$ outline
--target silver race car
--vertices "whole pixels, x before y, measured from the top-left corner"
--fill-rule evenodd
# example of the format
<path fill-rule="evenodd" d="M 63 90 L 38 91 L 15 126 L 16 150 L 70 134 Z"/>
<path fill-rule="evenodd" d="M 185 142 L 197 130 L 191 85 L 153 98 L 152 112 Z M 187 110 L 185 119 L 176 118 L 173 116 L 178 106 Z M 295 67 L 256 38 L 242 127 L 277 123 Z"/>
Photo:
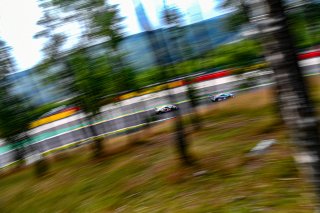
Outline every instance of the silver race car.
<path fill-rule="evenodd" d="M 160 114 L 173 111 L 176 110 L 180 109 L 177 107 L 177 106 L 169 104 L 170 105 L 166 105 L 160 106 L 155 108 L 155 112 L 156 114 Z"/>

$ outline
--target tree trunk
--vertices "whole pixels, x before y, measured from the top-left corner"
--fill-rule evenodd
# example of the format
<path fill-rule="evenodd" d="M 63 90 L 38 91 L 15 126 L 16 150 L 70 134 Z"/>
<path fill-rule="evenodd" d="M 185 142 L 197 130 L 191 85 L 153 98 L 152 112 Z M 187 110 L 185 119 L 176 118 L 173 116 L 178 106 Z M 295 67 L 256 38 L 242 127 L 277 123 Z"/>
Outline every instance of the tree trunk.
<path fill-rule="evenodd" d="M 24 147 L 19 147 L 21 148 L 14 148 L 14 160 L 19 163 L 17 165 L 18 168 L 23 166 L 24 165 L 25 155 L 25 151 Z"/>
<path fill-rule="evenodd" d="M 187 84 L 187 95 L 190 101 L 190 104 L 192 108 L 193 113 L 192 111 L 191 119 L 193 126 L 195 130 L 199 130 L 201 127 L 201 121 L 199 116 L 198 115 L 197 111 L 197 107 L 199 104 L 197 98 L 197 92 L 195 88 L 193 87 L 192 82 L 193 81 L 188 81 L 189 84 Z M 180 42 L 178 41 L 178 37 L 175 36 L 174 38 L 171 38 L 171 43 L 176 47 L 179 57 L 180 55 L 179 62 L 181 62 L 185 60 L 183 48 L 181 46 Z M 180 33 L 180 27 L 178 26 L 172 28 L 172 31 L 168 31 L 179 35 Z"/>
<path fill-rule="evenodd" d="M 162 72 L 162 76 L 165 80 L 168 76 L 167 70 L 165 66 L 166 62 L 166 60 L 162 57 L 165 56 L 169 57 L 171 62 L 172 62 L 168 49 L 165 43 L 163 42 L 161 45 L 161 41 L 164 41 L 163 37 L 159 38 L 154 32 L 155 31 L 147 31 L 147 37 L 149 42 L 150 48 L 152 51 L 156 63 L 160 68 Z M 175 125 L 176 137 L 176 145 L 177 151 L 181 159 L 184 164 L 189 165 L 193 162 L 192 161 L 187 151 L 188 146 L 187 145 L 186 136 L 182 120 L 181 115 L 179 110 L 175 110 L 174 115 L 176 119 Z M 172 104 L 174 104 L 175 103 L 175 99 L 171 93 L 169 91 L 169 99 Z M 171 88 L 166 88 L 169 89 Z"/>
<path fill-rule="evenodd" d="M 25 147 L 19 142 L 22 141 L 15 136 L 7 139 L 9 144 L 10 144 L 12 149 L 13 149 L 13 155 L 14 161 L 18 162 L 16 167 L 19 168 L 23 166 L 25 162 L 24 163 L 26 152 Z"/>
<path fill-rule="evenodd" d="M 40 178 L 41 177 L 46 176 L 44 175 L 48 174 L 49 168 L 49 164 L 47 160 L 43 157 L 40 146 L 41 143 L 36 143 L 31 145 L 31 143 L 29 143 L 29 146 L 31 150 L 32 155 L 33 154 L 39 154 L 39 160 L 38 158 L 34 164 L 34 167 L 35 175 Z M 28 133 L 24 133 L 24 137 L 28 140 L 27 141 L 31 142 L 32 139 L 30 137 Z"/>
<path fill-rule="evenodd" d="M 173 110 L 174 114 L 176 122 L 175 121 L 176 140 L 176 144 L 177 150 L 183 163 L 186 165 L 191 165 L 193 162 L 191 157 L 188 153 L 188 144 L 185 129 L 183 122 L 182 117 L 180 110 Z M 172 67 L 172 72 L 175 72 L 175 68 L 173 65 L 173 60 L 168 49 L 167 44 L 165 44 L 165 49 L 169 58 L 170 64 Z M 169 99 L 172 104 L 176 103 L 176 99 L 175 99 L 174 95 L 171 94 L 170 89 L 170 88 L 166 87 L 169 92 Z M 163 74 L 164 76 L 168 76 L 167 71 L 167 69 L 161 69 L 163 70 Z M 179 44 L 176 44 L 177 48 L 179 48 Z M 175 44 L 175 41 L 172 42 Z M 175 75 L 175 73 L 172 74 Z"/>
<path fill-rule="evenodd" d="M 183 124 L 182 118 L 177 109 L 175 112 L 175 117 L 176 121 L 175 125 L 176 135 L 176 142 L 177 150 L 181 159 L 185 165 L 190 165 L 193 163 L 191 157 L 188 153 L 188 143 L 186 139 L 186 135 L 185 130 Z"/>
<path fill-rule="evenodd" d="M 263 35 L 263 43 L 268 55 L 266 57 L 275 73 L 275 79 L 278 91 L 281 114 L 285 123 L 289 129 L 292 138 L 298 148 L 298 163 L 302 164 L 312 176 L 312 180 L 315 186 L 316 192 L 320 199 L 320 142 L 318 125 L 318 121 L 309 97 L 303 74 L 299 66 L 296 51 L 289 30 L 283 4 L 281 0 L 265 0 L 269 9 L 269 13 L 264 20 L 251 19 L 257 23 Z M 258 10 L 253 4 L 251 10 Z M 260 10 L 262 5 L 260 4 Z"/>
<path fill-rule="evenodd" d="M 91 116 L 89 119 L 90 123 L 89 128 L 92 134 L 93 140 L 93 154 L 94 158 L 98 158 L 103 156 L 104 151 L 102 150 L 104 149 L 103 144 L 103 139 L 102 137 L 98 137 L 97 138 L 98 134 L 94 126 L 93 127 L 94 121 L 94 117 Z"/>
<path fill-rule="evenodd" d="M 198 113 L 197 108 L 199 104 L 197 92 L 193 85 L 192 86 L 192 81 L 188 81 L 187 90 L 187 95 L 190 101 L 190 104 L 193 110 L 193 112 L 191 116 L 191 121 L 193 125 L 195 130 L 198 130 L 202 128 L 201 119 Z"/>
<path fill-rule="evenodd" d="M 188 142 L 187 142 L 185 130 L 183 122 L 182 117 L 180 110 L 174 110 L 173 113 L 174 113 L 175 121 L 175 125 L 176 141 L 176 145 L 177 151 L 180 157 L 180 158 L 185 165 L 190 165 L 193 163 L 192 160 L 191 156 L 188 153 Z M 175 103 L 176 102 L 174 97 L 169 91 L 169 99 L 171 103 Z"/>

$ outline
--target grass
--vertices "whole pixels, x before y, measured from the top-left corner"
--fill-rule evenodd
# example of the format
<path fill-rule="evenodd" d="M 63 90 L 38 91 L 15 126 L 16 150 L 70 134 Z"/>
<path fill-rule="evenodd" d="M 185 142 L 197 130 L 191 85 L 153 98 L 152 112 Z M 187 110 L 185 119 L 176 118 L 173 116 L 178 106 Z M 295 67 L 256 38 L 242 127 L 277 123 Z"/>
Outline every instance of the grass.
<path fill-rule="evenodd" d="M 148 131 L 138 133 L 134 136 L 148 138 L 147 142 L 132 145 L 124 135 L 105 142 L 107 158 L 97 161 L 90 160 L 91 154 L 88 146 L 81 147 L 67 152 L 63 152 L 49 158 L 51 165 L 50 174 L 44 178 L 35 179 L 32 168 L 27 168 L 14 173 L 2 172 L 0 180 L 0 206 L 1 212 L 119 212 L 147 212 L 216 212 L 220 213 L 272 212 L 296 213 L 312 212 L 314 197 L 309 186 L 297 169 L 292 157 L 293 149 L 284 128 L 273 112 L 271 91 L 267 89 L 262 89 L 240 95 L 232 100 L 199 110 L 203 121 L 203 129 L 193 133 L 188 127 L 188 137 L 192 154 L 197 159 L 197 163 L 191 167 L 182 167 L 176 157 L 174 146 L 174 136 L 171 132 L 172 121 L 166 121 L 152 128 Z M 275 139 L 279 142 L 271 147 L 269 151 L 263 155 L 253 157 L 247 155 L 249 151 L 258 142 L 265 139 Z M 319 107 L 320 94 L 318 83 L 320 78 L 313 78 L 313 96 Z"/>

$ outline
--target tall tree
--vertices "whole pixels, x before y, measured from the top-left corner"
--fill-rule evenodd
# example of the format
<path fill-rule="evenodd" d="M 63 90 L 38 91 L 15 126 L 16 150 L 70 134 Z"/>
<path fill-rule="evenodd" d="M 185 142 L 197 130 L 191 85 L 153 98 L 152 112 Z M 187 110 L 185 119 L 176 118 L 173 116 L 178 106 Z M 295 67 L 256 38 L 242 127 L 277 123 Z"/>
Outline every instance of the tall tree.
<path fill-rule="evenodd" d="M 19 164 L 17 165 L 22 165 L 26 154 L 25 145 L 29 137 L 25 135 L 27 135 L 29 124 L 33 121 L 32 112 L 32 108 L 28 106 L 28 103 L 22 98 L 12 94 L 12 91 L 10 91 L 10 83 L 6 77 L 1 80 L 0 84 L 0 96 L 1 94 L 0 103 L 0 132 L 1 138 L 4 138 L 8 144 L 10 144 L 15 154 L 14 158 Z"/>
<path fill-rule="evenodd" d="M 10 47 L 6 45 L 6 43 L 2 40 L 0 38 L 0 79 L 4 78 L 6 75 L 15 71 L 15 65 L 12 57 L 10 53 L 11 49 Z"/>
<path fill-rule="evenodd" d="M 68 23 L 77 21 L 83 23 L 84 19 L 79 19 L 79 16 L 90 15 L 85 13 L 82 5 L 73 5 L 80 10 L 71 14 L 65 7 L 59 7 L 58 3 L 65 4 L 65 1 L 61 2 L 48 0 L 40 0 L 40 5 L 43 10 L 43 17 L 38 21 L 38 25 L 42 26 L 44 29 L 35 35 L 36 38 L 46 38 L 47 42 L 42 50 L 47 58 L 38 66 L 38 71 L 47 77 L 43 79 L 45 84 L 57 84 L 56 89 L 71 97 L 71 101 L 76 105 L 81 107 L 84 112 L 88 115 L 87 119 L 89 124 L 89 128 L 91 132 L 91 136 L 97 136 L 97 132 L 93 125 L 95 119 L 99 113 L 98 106 L 100 102 L 99 97 L 105 96 L 106 88 L 100 86 L 104 84 L 96 83 L 104 80 L 107 73 L 103 73 L 106 69 L 107 60 L 102 63 L 100 57 L 89 58 L 89 53 L 87 53 L 85 48 L 88 44 L 88 32 L 83 30 L 80 36 L 80 43 L 67 51 L 64 47 L 65 42 L 71 38 L 59 29 Z M 94 138 L 94 156 L 98 157 L 102 155 L 103 148 L 101 138 Z"/>
<path fill-rule="evenodd" d="M 98 131 L 95 126 L 95 123 L 98 117 L 100 117 L 100 109 L 103 105 L 103 98 L 110 94 L 114 92 L 114 85 L 112 80 L 111 69 L 110 65 L 107 62 L 107 58 L 102 56 L 94 58 L 90 57 L 85 49 L 80 49 L 70 56 L 66 63 L 67 69 L 62 72 L 68 72 L 64 75 L 70 75 L 69 79 L 69 83 L 67 84 L 68 90 L 72 92 L 73 96 L 71 100 L 75 105 L 80 106 L 87 116 L 90 123 L 89 127 L 92 135 L 94 138 L 94 157 L 101 157 L 103 154 L 103 145 L 102 138 L 97 136 L 99 135 Z"/>
<path fill-rule="evenodd" d="M 103 137 L 98 137 L 99 133 L 95 125 L 97 120 L 101 114 L 100 109 L 105 103 L 103 99 L 107 96 L 114 93 L 116 88 L 112 79 L 112 74 L 110 65 L 108 58 L 105 56 L 94 56 L 89 53 L 86 48 L 77 49 L 62 58 L 58 58 L 50 63 L 46 62 L 42 65 L 41 69 L 47 76 L 44 83 L 57 84 L 56 89 L 66 92 L 71 97 L 68 102 L 76 106 L 79 106 L 86 116 L 85 120 L 89 123 L 90 136 L 93 137 L 93 156 L 98 158 L 103 156 Z M 60 69 L 56 69 L 54 72 L 50 72 L 50 68 L 57 66 L 58 64 Z"/>
<path fill-rule="evenodd" d="M 178 8 L 174 7 L 167 6 L 164 1 L 164 8 L 162 12 L 162 20 L 164 23 L 168 28 L 168 33 L 170 38 L 170 42 L 176 47 L 179 57 L 180 55 L 179 61 L 183 61 L 185 57 L 183 56 L 186 54 L 183 47 L 181 46 L 186 45 L 180 42 L 180 38 L 184 37 L 185 36 L 185 32 L 182 28 L 183 21 L 183 17 L 181 13 Z M 191 117 L 193 125 L 198 129 L 201 127 L 199 116 L 197 114 L 198 99 L 196 90 L 195 89 L 192 84 L 192 80 L 188 79 L 187 90 L 187 96 L 190 100 L 190 104 L 193 110 L 193 114 Z M 175 71 L 175 69 L 173 66 L 172 70 Z M 185 67 L 186 70 L 189 67 Z"/>
<path fill-rule="evenodd" d="M 38 0 L 40 6 L 43 12 L 43 15 L 36 24 L 43 28 L 33 36 L 37 39 L 42 39 L 43 37 L 46 41 L 42 50 L 48 61 L 54 61 L 58 59 L 64 51 L 63 47 L 66 41 L 67 37 L 64 32 L 62 32 L 58 29 L 63 26 L 64 21 L 63 17 L 59 8 L 55 7 L 49 0 Z"/>
<path fill-rule="evenodd" d="M 10 53 L 10 48 L 2 41 L 0 41 L 0 69 L 1 73 L 0 84 L 0 137 L 5 139 L 8 144 L 13 148 L 15 155 L 14 157 L 20 167 L 23 163 L 26 153 L 25 145 L 29 142 L 29 148 L 36 147 L 37 151 L 40 152 L 38 145 L 30 145 L 31 139 L 29 135 L 29 126 L 31 122 L 35 119 L 35 114 L 33 113 L 35 108 L 30 104 L 29 100 L 13 94 L 12 87 L 12 83 L 8 77 L 9 74 L 15 71 L 14 61 Z M 36 169 L 37 175 L 41 176 L 45 174 L 48 168 L 45 159 L 39 159 L 36 163 Z"/>
<path fill-rule="evenodd" d="M 250 8 L 250 20 L 257 25 L 260 32 L 262 43 L 265 50 L 266 58 L 274 72 L 276 85 L 279 92 L 280 108 L 282 117 L 290 132 L 292 139 L 298 148 L 299 163 L 306 165 L 311 175 L 319 199 L 320 197 L 320 147 L 319 124 L 312 104 L 310 100 L 308 89 L 301 69 L 298 64 L 297 53 L 289 28 L 288 21 L 285 11 L 285 7 L 282 0 L 262 0 L 264 1 L 248 2 L 247 6 Z"/>
<path fill-rule="evenodd" d="M 86 23 L 84 27 L 86 28 L 84 37 L 85 35 L 90 41 L 101 40 L 105 48 L 105 52 L 109 59 L 109 62 L 112 66 L 115 79 L 119 83 L 118 88 L 123 90 L 117 92 L 121 92 L 124 90 L 128 90 L 137 89 L 137 84 L 134 79 L 135 77 L 133 70 L 124 61 L 125 54 L 120 50 L 120 45 L 124 37 L 123 27 L 121 23 L 123 19 L 119 14 L 119 10 L 117 5 L 112 5 L 102 0 L 86 0 L 80 2 L 76 0 L 62 1 L 64 0 L 50 0 L 54 5 L 73 14 L 75 14 L 76 20 Z"/>
<path fill-rule="evenodd" d="M 182 26 L 183 24 L 183 16 L 179 9 L 175 7 L 171 6 L 169 6 L 164 2 L 164 7 L 162 11 L 161 18 L 161 19 L 163 23 L 165 27 L 166 25 L 166 33 L 169 38 L 168 48 L 171 53 L 171 57 L 176 59 L 178 61 L 175 61 L 175 62 L 184 60 L 185 52 L 183 46 L 183 45 L 186 46 L 186 42 L 182 44 L 183 37 L 184 39 L 186 33 Z"/>
<path fill-rule="evenodd" d="M 290 29 L 292 31 L 293 35 L 297 42 L 297 46 L 301 48 L 307 47 L 311 45 L 317 44 L 320 42 L 318 25 L 320 25 L 319 8 L 320 10 L 320 2 L 316 0 L 287 0 L 284 1 L 286 13 L 288 14 Z M 249 10 L 245 0 L 225 0 L 219 3 L 219 7 L 223 9 L 227 8 L 231 8 L 234 10 L 226 17 L 226 29 L 229 31 L 236 31 L 240 30 L 243 25 L 249 24 L 248 14 Z"/>
<path fill-rule="evenodd" d="M 112 50 L 108 52 L 108 56 L 112 65 L 114 80 L 116 87 L 116 92 L 124 92 L 135 91 L 139 89 L 138 81 L 137 83 L 136 78 L 136 73 L 133 69 L 125 60 L 125 53 L 121 51 L 120 46 L 124 38 L 124 30 L 121 24 L 124 18 L 119 15 L 119 10 L 117 5 L 112 5 L 107 3 L 104 7 L 105 8 L 98 11 L 92 15 L 92 20 L 91 24 L 92 28 L 90 36 L 96 38 L 101 38 L 105 40 L 105 46 L 107 50 Z M 146 118 L 141 114 L 139 112 L 137 119 L 143 122 Z M 139 104 L 139 109 L 146 109 L 144 102 L 142 100 Z"/>
<path fill-rule="evenodd" d="M 119 15 L 119 10 L 117 5 L 106 4 L 99 10 L 92 14 L 91 19 L 91 26 L 90 26 L 92 29 L 90 35 L 92 37 L 104 38 L 106 40 L 105 44 L 108 45 L 105 47 L 109 48 L 117 54 L 120 60 L 122 59 L 121 56 L 122 56 L 119 52 L 119 46 L 123 40 L 124 36 L 123 30 L 123 26 L 121 24 L 124 18 Z"/>
<path fill-rule="evenodd" d="M 188 165 L 192 163 L 191 155 L 188 152 L 188 144 L 185 130 L 183 122 L 181 113 L 178 109 L 174 111 L 175 121 L 176 143 L 177 150 L 181 159 L 184 164 Z M 170 8 L 165 6 L 164 10 L 162 12 L 162 16 L 161 18 L 164 23 L 169 26 L 169 38 L 171 44 L 175 45 L 180 50 L 180 45 L 177 40 L 178 40 L 180 32 L 180 26 L 182 22 L 182 17 L 177 8 Z M 176 62 L 173 58 L 169 51 L 170 47 L 164 40 L 163 37 L 160 37 L 160 40 L 162 40 L 164 46 L 165 55 L 169 58 L 169 62 L 165 64 L 159 64 L 164 79 L 168 78 L 170 75 L 175 76 L 175 68 L 173 64 Z M 176 99 L 172 93 L 171 94 L 170 89 L 168 86 L 168 94 L 170 103 L 175 103 Z M 179 50 L 178 53 L 181 53 Z M 171 71 L 169 74 L 169 70 Z M 159 42 L 159 40 L 156 41 Z"/>
<path fill-rule="evenodd" d="M 249 20 L 247 14 L 249 9 L 245 3 L 244 5 L 245 0 L 224 0 L 220 2 L 219 7 L 224 9 L 227 8 L 233 8 L 234 10 L 233 12 L 228 15 L 226 22 L 226 29 L 230 31 L 235 31 L 240 30 L 240 29 L 244 24 L 249 23 Z"/>
<path fill-rule="evenodd" d="M 140 26 L 145 30 L 146 36 L 149 43 L 150 49 L 158 69 L 159 73 L 159 80 L 163 81 L 167 80 L 170 73 L 168 73 L 168 66 L 167 68 L 168 62 L 164 58 L 169 56 L 168 46 L 167 48 L 163 38 L 160 33 L 156 33 L 148 18 L 146 14 L 143 6 L 140 0 L 133 0 L 135 7 L 136 12 Z M 176 131 L 176 145 L 178 153 L 183 162 L 190 165 L 191 161 L 190 156 L 187 151 L 187 144 L 181 116 L 178 114 L 176 114 L 176 123 L 175 127 Z M 169 94 L 169 98 L 171 102 L 175 102 L 173 96 Z M 171 62 L 171 60 L 168 61 Z"/>

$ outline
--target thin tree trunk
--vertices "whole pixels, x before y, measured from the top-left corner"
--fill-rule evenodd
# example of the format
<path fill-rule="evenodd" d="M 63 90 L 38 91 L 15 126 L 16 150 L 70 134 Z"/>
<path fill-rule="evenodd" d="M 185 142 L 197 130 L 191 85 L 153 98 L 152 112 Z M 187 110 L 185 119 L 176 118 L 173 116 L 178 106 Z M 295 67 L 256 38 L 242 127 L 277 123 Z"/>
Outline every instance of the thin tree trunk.
<path fill-rule="evenodd" d="M 8 138 L 8 142 L 11 146 L 13 150 L 14 160 L 15 161 L 18 163 L 17 166 L 18 169 L 24 165 L 25 156 L 26 152 L 25 148 L 22 144 L 20 145 L 21 141 L 20 143 L 21 140 L 16 138 L 16 136 Z"/>
<path fill-rule="evenodd" d="M 185 129 L 183 125 L 184 125 L 180 114 L 177 109 L 174 114 L 175 114 L 176 124 L 175 122 L 176 138 L 176 144 L 178 152 L 182 160 L 185 165 L 190 165 L 193 163 L 191 157 L 188 152 L 188 143 L 186 137 Z"/>
<path fill-rule="evenodd" d="M 185 128 L 183 123 L 182 116 L 180 110 L 174 110 L 175 121 L 176 140 L 176 144 L 177 150 L 182 161 L 185 165 L 190 165 L 194 162 L 188 152 L 188 143 L 186 135 Z M 176 100 L 174 96 L 170 91 L 170 88 L 166 88 L 169 92 L 169 99 L 172 104 L 176 103 Z M 173 61 L 169 51 L 168 50 L 167 44 L 165 44 L 165 48 L 170 59 L 171 64 L 171 66 Z M 162 69 L 163 71 L 163 75 L 167 77 L 167 69 Z M 175 67 L 172 66 L 172 71 L 175 72 Z"/>
<path fill-rule="evenodd" d="M 174 113 L 176 120 L 175 124 L 176 136 L 176 144 L 179 155 L 185 165 L 190 165 L 194 162 L 188 152 L 188 143 L 186 135 L 185 128 L 183 123 L 182 116 L 180 110 L 175 110 Z M 178 51 L 182 55 L 179 42 L 174 38 L 173 40 L 170 36 L 170 38 L 171 42 L 175 45 Z M 175 75 L 175 68 L 172 63 L 173 63 L 173 61 L 169 51 L 168 50 L 167 44 L 165 45 L 167 52 L 168 56 L 170 59 L 170 64 L 172 65 L 173 75 Z M 171 103 L 175 103 L 176 101 L 175 97 L 171 93 L 169 90 L 169 99 Z M 194 117 L 192 117 L 193 122 L 197 123 L 196 125 L 198 126 L 198 121 L 194 120 Z M 188 86 L 188 93 L 190 92 L 189 89 L 190 89 Z M 195 113 L 193 106 L 192 104 L 193 113 L 194 111 Z"/>
<path fill-rule="evenodd" d="M 161 37 L 161 39 L 156 35 L 154 31 L 147 31 L 147 37 L 150 44 L 150 48 L 152 51 L 156 63 L 162 72 L 162 77 L 167 80 L 168 75 L 166 67 L 162 65 L 166 63 L 162 56 L 165 55 L 170 58 L 171 63 L 172 61 L 168 49 L 164 41 L 162 45 L 160 45 L 160 40 L 163 41 L 165 40 Z M 192 161 L 190 156 L 187 151 L 188 149 L 185 131 L 181 116 L 181 114 L 179 110 L 175 110 L 174 113 L 175 118 L 176 122 L 175 121 L 176 140 L 175 142 L 177 151 L 181 159 L 184 164 L 188 165 L 192 164 Z M 175 99 L 173 95 L 172 95 L 169 90 L 169 99 L 172 104 L 176 103 L 175 102 Z"/>
<path fill-rule="evenodd" d="M 103 138 L 98 137 L 97 138 L 98 134 L 95 127 L 93 126 L 94 122 L 94 117 L 91 116 L 89 119 L 90 123 L 89 128 L 92 134 L 93 140 L 93 154 L 94 158 L 98 158 L 103 156 L 104 153 L 103 148 L 104 150 L 103 142 Z"/>
<path fill-rule="evenodd" d="M 184 126 L 181 113 L 180 110 L 174 110 L 173 112 L 174 114 L 175 119 L 175 123 L 176 143 L 176 147 L 179 155 L 182 161 L 185 165 L 191 165 L 193 162 L 191 157 L 188 152 L 188 143 Z M 169 99 L 171 103 L 175 103 L 176 101 L 174 97 L 169 90 Z"/>
<path fill-rule="evenodd" d="M 197 109 L 198 103 L 196 95 L 196 91 L 192 84 L 192 81 L 188 81 L 189 84 L 187 84 L 187 95 L 190 101 L 190 104 L 192 108 L 193 113 L 192 111 L 191 120 L 193 125 L 195 129 L 195 130 L 199 130 L 201 127 L 201 120 L 199 116 L 198 117 Z M 185 60 L 183 48 L 181 46 L 180 42 L 179 42 L 177 37 L 175 36 L 171 41 L 177 49 L 178 53 L 179 51 L 180 58 L 180 62 L 184 61 Z M 179 35 L 180 34 L 179 30 L 180 32 L 179 26 L 172 28 L 173 32 L 174 33 Z"/>
<path fill-rule="evenodd" d="M 191 120 L 195 130 L 198 130 L 202 128 L 201 119 L 197 110 L 197 108 L 199 104 L 197 94 L 196 94 L 197 92 L 193 86 L 192 83 L 192 81 L 188 81 L 187 90 L 188 97 L 190 101 L 190 104 L 193 110 L 193 112 L 191 116 Z"/>
<path fill-rule="evenodd" d="M 14 147 L 14 160 L 18 162 L 17 167 L 19 168 L 23 166 L 24 165 L 25 155 L 25 151 L 24 147 L 19 147 L 21 148 L 16 147 L 15 149 Z"/>
<path fill-rule="evenodd" d="M 39 153 L 39 159 L 37 159 L 34 165 L 35 167 L 35 175 L 38 177 L 42 177 L 48 174 L 49 168 L 49 164 L 47 160 L 42 155 L 41 149 L 40 147 L 40 143 L 35 143 L 37 144 L 33 144 L 35 148 L 32 149 L 32 152 L 37 152 L 38 155 Z M 26 133 L 25 137 L 26 135 L 27 140 L 31 140 L 30 136 Z M 30 143 L 29 147 L 33 147 Z"/>

